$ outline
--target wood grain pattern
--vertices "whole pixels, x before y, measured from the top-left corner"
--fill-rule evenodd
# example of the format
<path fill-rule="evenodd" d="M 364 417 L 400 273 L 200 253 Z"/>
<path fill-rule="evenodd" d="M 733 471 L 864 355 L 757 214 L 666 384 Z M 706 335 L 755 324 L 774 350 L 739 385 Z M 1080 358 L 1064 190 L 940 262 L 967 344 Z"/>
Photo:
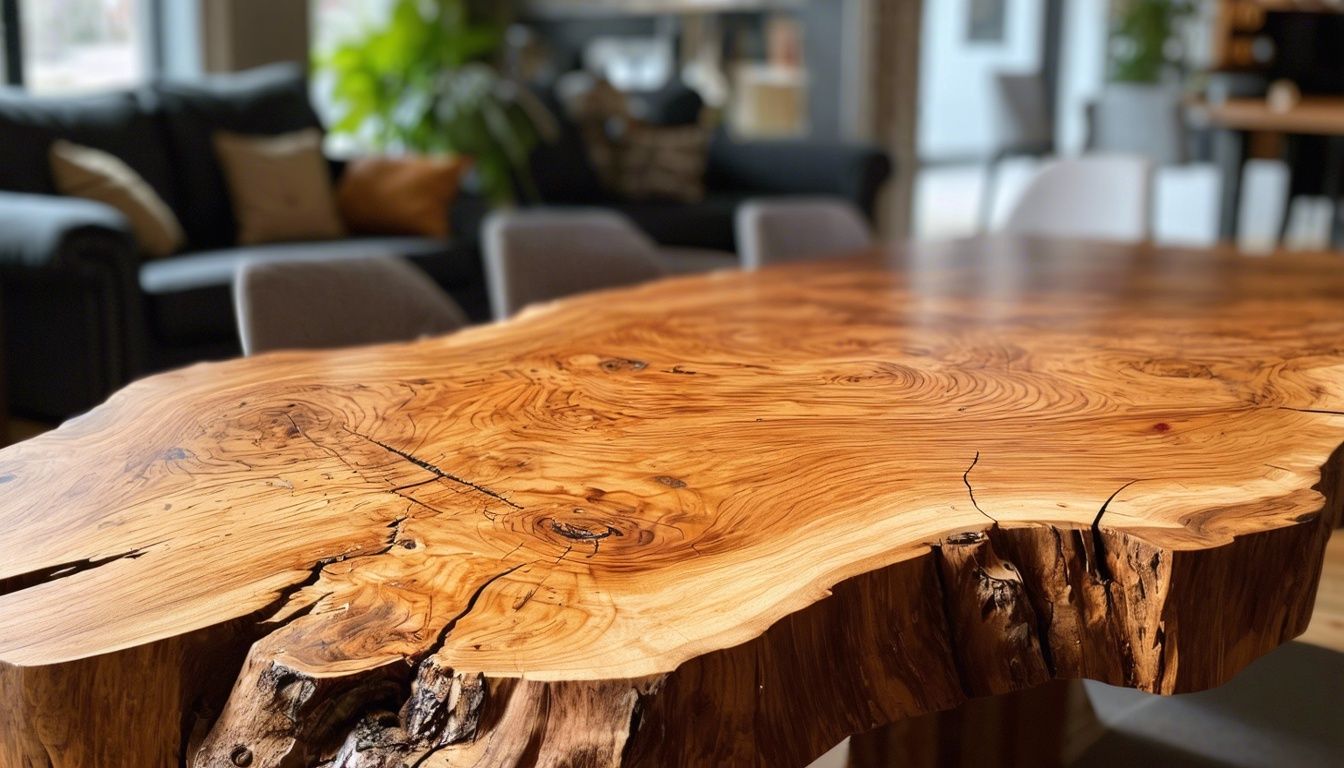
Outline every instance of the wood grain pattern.
<path fill-rule="evenodd" d="M 0 765 L 395 766 L 802 765 L 848 734 L 1057 678 L 1088 677 L 1165 693 L 1212 687 L 1307 626 L 1329 527 L 1340 514 L 1338 450 L 1344 436 L 1344 269 L 1323 255 L 1248 260 L 1234 254 L 1027 240 L 989 240 L 872 254 L 853 261 L 691 277 L 559 302 L 504 323 L 423 342 L 340 352 L 288 353 L 189 368 L 135 383 L 89 414 L 0 455 L 0 693 Z"/>

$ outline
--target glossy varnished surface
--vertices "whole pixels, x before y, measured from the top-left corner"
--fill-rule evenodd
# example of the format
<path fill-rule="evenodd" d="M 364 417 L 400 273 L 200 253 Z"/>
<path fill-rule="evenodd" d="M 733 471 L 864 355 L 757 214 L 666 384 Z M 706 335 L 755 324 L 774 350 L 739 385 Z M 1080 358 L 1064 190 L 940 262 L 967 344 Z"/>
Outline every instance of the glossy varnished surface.
<path fill-rule="evenodd" d="M 0 455 L 0 670 L 34 702 L 0 727 L 29 730 L 49 709 L 46 675 L 147 647 L 215 648 L 237 682 L 222 716 L 204 715 L 203 765 L 272 727 L 268 669 L 317 680 L 396 677 L 413 716 L 428 674 L 483 688 L 482 700 L 527 710 L 524 679 L 612 707 L 590 718 L 617 762 L 659 761 L 669 736 L 650 737 L 646 722 L 678 718 L 678 676 L 729 681 L 718 663 L 786 676 L 789 664 L 817 664 L 801 676 L 846 675 L 841 659 L 767 661 L 766 643 L 805 648 L 800 626 L 847 634 L 854 648 L 890 629 L 865 612 L 879 605 L 941 629 L 923 640 L 892 639 L 903 665 L 926 668 L 882 705 L 868 671 L 835 692 L 879 701 L 787 746 L 799 760 L 844 733 L 1054 677 L 1089 676 L 1168 692 L 1212 685 L 1305 626 L 1334 499 L 1331 456 L 1344 437 L 1344 271 L 1334 256 L 1246 258 L 1231 254 L 1038 241 L 983 241 L 873 254 L 843 262 L 679 279 L 537 307 L 512 322 L 413 344 L 339 352 L 278 354 L 187 369 L 136 383 L 91 414 Z M 487 710 L 433 750 L 444 765 L 508 764 L 481 745 L 515 722 Z M 258 766 L 309 738 L 288 725 L 283 737 L 246 745 Z M 135 661 L 136 668 L 171 677 L 183 662 Z M 830 588 L 876 580 L 850 598 Z M 747 706 L 723 693 L 725 719 Z M 308 763 L 337 758 L 313 745 Z M 756 661 L 724 662 L 746 647 Z M 920 662 L 945 647 L 951 659 Z"/>

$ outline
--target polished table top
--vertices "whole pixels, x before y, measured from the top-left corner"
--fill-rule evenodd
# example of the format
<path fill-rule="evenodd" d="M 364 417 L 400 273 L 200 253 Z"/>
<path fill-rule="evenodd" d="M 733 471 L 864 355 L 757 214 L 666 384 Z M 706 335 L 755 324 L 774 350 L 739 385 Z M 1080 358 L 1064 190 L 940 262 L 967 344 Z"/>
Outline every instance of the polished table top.
<path fill-rule="evenodd" d="M 337 753 L 438 765 L 803 763 L 848 733 L 1054 678 L 1089 677 L 1166 693 L 1213 686 L 1306 627 L 1325 539 L 1338 511 L 1336 449 L 1344 440 L 1344 270 L 1334 255 L 1268 257 L 1064 241 L 993 239 L 883 250 L 823 263 L 678 278 L 534 307 L 514 320 L 415 343 L 339 351 L 282 353 L 188 368 L 136 382 L 90 414 L 0 454 L 0 691 L 20 703 L 0 715 L 0 766 L 23 765 L 61 736 L 66 765 L 190 759 L 197 765 L 317 764 Z"/>

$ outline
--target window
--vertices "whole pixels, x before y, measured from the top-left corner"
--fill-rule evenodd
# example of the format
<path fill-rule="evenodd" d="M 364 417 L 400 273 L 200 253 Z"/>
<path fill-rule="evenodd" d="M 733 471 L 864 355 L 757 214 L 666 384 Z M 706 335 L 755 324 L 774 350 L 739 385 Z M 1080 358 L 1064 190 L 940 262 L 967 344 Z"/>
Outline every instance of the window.
<path fill-rule="evenodd" d="M 312 51 L 320 57 L 329 51 L 338 43 L 353 35 L 367 30 L 369 26 L 387 19 L 393 0 L 311 0 Z"/>
<path fill-rule="evenodd" d="M 3 17 L 7 23 L 6 42 L 7 79 L 37 92 L 48 93 L 85 91 L 127 86 L 143 81 L 153 68 L 152 22 L 160 0 L 3 0 Z M 8 46 L 17 46 L 17 51 L 8 50 Z"/>

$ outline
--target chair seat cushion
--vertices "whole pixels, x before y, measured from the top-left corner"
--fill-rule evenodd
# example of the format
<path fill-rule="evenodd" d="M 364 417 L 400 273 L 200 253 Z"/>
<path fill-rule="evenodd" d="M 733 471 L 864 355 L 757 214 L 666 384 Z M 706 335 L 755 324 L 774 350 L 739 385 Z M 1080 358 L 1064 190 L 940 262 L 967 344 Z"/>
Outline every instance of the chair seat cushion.
<path fill-rule="evenodd" d="M 325 261 L 376 256 L 400 256 L 410 259 L 448 290 L 477 282 L 480 274 L 479 260 L 475 252 L 455 248 L 451 242 L 424 238 L 363 238 L 321 242 L 272 244 L 191 253 L 169 259 L 145 262 L 140 268 L 139 281 L 146 300 L 149 327 L 160 341 L 172 343 L 195 343 L 236 338 L 236 332 L 231 287 L 236 268 L 245 261 L 273 262 L 282 261 Z"/>

